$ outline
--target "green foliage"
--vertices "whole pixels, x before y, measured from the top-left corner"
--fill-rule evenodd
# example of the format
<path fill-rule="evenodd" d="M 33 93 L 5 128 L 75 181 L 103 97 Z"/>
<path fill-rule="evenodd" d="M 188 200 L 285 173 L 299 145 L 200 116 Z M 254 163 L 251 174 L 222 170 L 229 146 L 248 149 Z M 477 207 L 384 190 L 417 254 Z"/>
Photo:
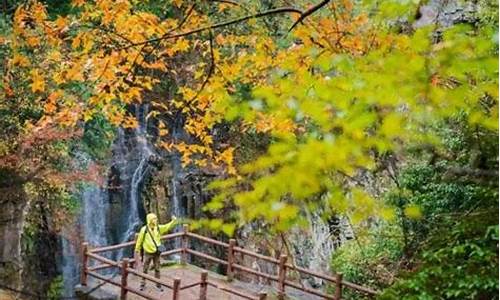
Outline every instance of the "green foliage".
<path fill-rule="evenodd" d="M 298 220 L 297 209 L 323 192 L 332 196 L 329 202 L 332 211 L 351 214 L 355 222 L 374 215 L 381 215 L 382 208 L 362 190 L 347 190 L 339 184 L 343 175 L 352 176 L 360 169 L 371 170 L 376 166 L 373 153 L 399 152 L 404 144 L 439 144 L 439 136 L 427 129 L 437 121 L 454 116 L 459 112 L 464 112 L 468 126 L 481 126 L 496 132 L 498 118 L 495 105 L 483 107 L 480 100 L 483 96 L 496 98 L 498 64 L 495 44 L 492 39 L 494 32 L 490 27 L 473 30 L 470 26 L 458 25 L 444 30 L 442 43 L 436 45 L 432 44 L 433 27 L 420 28 L 409 36 L 401 35 L 389 37 L 395 41 L 391 46 L 381 43 L 379 47 L 362 56 L 315 51 L 313 46 L 307 52 L 312 62 L 310 67 L 318 71 L 313 74 L 299 65 L 294 56 L 284 60 L 270 83 L 253 88 L 254 101 L 260 104 L 252 107 L 235 99 L 228 105 L 227 116 L 232 120 L 236 113 L 242 120 L 257 123 L 261 113 L 277 119 L 279 124 L 294 124 L 286 128 L 274 127 L 271 133 L 274 138 L 266 153 L 240 169 L 243 176 L 238 185 L 227 190 L 240 210 L 240 217 L 244 222 L 261 218 L 274 223 L 283 230 Z M 452 78 L 459 81 L 458 85 L 450 87 L 448 81 Z M 416 217 L 419 212 L 409 209 Z"/>
<path fill-rule="evenodd" d="M 467 216 L 457 223 L 453 222 L 445 222 L 435 229 L 432 239 L 427 242 L 422 253 L 419 257 L 419 266 L 411 273 L 406 274 L 402 280 L 384 292 L 379 299 L 401 299 L 402 294 L 407 299 L 498 299 L 498 225 L 490 226 L 497 223 L 497 213 L 490 213 Z"/>
<path fill-rule="evenodd" d="M 109 151 L 115 136 L 116 129 L 104 116 L 97 114 L 89 121 L 85 124 L 85 128 L 83 137 L 81 142 L 77 144 L 82 147 L 85 152 L 91 155 L 94 159 L 101 160 L 109 156 Z"/>
<path fill-rule="evenodd" d="M 57 276 L 51 282 L 47 291 L 47 298 L 50 300 L 57 300 L 61 298 L 63 293 L 64 285 L 63 277 L 61 276 Z"/>
<path fill-rule="evenodd" d="M 333 254 L 331 266 L 333 270 L 343 273 L 345 280 L 358 283 L 378 289 L 388 286 L 395 275 L 394 272 L 402 256 L 402 233 L 400 228 L 395 224 L 382 222 L 363 233 L 361 233 L 357 236 L 356 240 L 352 240 L 343 245 L 337 250 Z M 355 294 L 345 289 L 346 297 L 350 299 L 357 299 Z"/>

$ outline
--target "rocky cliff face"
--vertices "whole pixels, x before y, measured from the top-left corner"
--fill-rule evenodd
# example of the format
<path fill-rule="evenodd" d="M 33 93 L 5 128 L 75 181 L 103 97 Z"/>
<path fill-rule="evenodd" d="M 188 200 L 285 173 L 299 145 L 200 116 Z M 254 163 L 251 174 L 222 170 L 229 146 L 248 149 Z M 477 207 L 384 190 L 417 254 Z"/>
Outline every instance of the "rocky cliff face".
<path fill-rule="evenodd" d="M 25 216 L 28 205 L 28 200 L 22 184 L 15 183 L 22 180 L 14 180 L 10 177 L 8 178 L 2 178 L 2 182 L 0 182 L 0 204 L 2 209 L 0 209 L 0 240 L 2 245 L 0 248 L 0 282 L 12 287 L 17 288 L 21 286 L 22 282 L 21 278 L 23 266 L 23 262 L 21 254 L 21 238 L 23 231 Z M 10 172 L 10 175 L 14 174 Z"/>

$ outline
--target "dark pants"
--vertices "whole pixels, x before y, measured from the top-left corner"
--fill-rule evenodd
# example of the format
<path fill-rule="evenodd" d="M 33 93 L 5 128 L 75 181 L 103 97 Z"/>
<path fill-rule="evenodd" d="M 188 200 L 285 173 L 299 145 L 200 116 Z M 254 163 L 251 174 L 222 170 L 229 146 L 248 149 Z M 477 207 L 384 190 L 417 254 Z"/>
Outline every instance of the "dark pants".
<path fill-rule="evenodd" d="M 144 273 L 148 273 L 149 267 L 151 263 L 152 262 L 153 262 L 155 273 L 155 277 L 159 279 L 160 277 L 160 255 L 158 254 L 154 254 L 144 253 L 144 258 L 143 271 Z M 142 278 L 141 286 L 145 286 L 146 282 L 146 278 Z M 162 285 L 157 284 L 158 288 Z"/>

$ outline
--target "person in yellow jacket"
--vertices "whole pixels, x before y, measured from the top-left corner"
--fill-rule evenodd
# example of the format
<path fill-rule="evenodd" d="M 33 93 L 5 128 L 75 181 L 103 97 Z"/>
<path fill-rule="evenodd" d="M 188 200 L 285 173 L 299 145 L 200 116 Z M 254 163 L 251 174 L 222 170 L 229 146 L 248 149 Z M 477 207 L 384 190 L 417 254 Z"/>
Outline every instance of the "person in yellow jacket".
<path fill-rule="evenodd" d="M 160 278 L 160 255 L 161 235 L 165 234 L 175 227 L 177 223 L 177 219 L 174 215 L 170 222 L 162 225 L 158 223 L 158 219 L 156 215 L 150 212 L 146 217 L 146 225 L 141 228 L 135 245 L 136 259 L 141 256 L 140 253 L 143 252 L 143 272 L 147 274 L 151 262 L 153 262 L 156 278 Z M 146 282 L 144 278 L 142 280 L 140 289 L 144 290 Z M 157 288 L 161 291 L 163 291 L 161 285 L 157 284 Z"/>

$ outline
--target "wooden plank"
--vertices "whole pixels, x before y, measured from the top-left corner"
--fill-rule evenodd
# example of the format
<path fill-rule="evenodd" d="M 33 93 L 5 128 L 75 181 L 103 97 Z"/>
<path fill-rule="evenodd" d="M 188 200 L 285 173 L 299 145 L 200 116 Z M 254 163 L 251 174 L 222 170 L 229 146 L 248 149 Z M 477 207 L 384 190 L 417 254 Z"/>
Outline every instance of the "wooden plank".
<path fill-rule="evenodd" d="M 89 257 L 96 260 L 101 262 L 104 263 L 111 265 L 111 266 L 120 267 L 119 263 L 115 261 L 109 259 L 99 255 L 90 252 L 86 255 Z"/>
<path fill-rule="evenodd" d="M 110 278 L 105 277 L 105 276 L 100 274 L 96 272 L 88 271 L 87 273 L 88 275 L 98 279 L 114 285 L 119 287 L 121 286 L 119 282 L 114 281 Z"/>
<path fill-rule="evenodd" d="M 334 283 L 336 282 L 336 279 L 334 277 L 330 276 L 320 273 L 310 270 L 290 264 L 286 264 L 288 268 L 298 271 L 305 274 L 320 278 L 327 281 Z"/>
<path fill-rule="evenodd" d="M 163 236 L 161 236 L 161 240 L 167 240 L 179 237 L 181 237 L 185 234 L 182 232 L 175 232 L 177 233 L 173 233 L 167 234 Z"/>
<path fill-rule="evenodd" d="M 240 247 L 234 247 L 234 250 L 237 252 L 242 253 L 249 256 L 267 261 L 275 264 L 279 264 L 279 260 L 271 257 L 256 253 L 245 249 Z"/>
<path fill-rule="evenodd" d="M 180 299 L 179 296 L 180 291 L 179 286 L 180 288 L 181 280 L 179 278 L 175 278 L 174 280 L 172 296 L 172 300 L 176 300 Z"/>
<path fill-rule="evenodd" d="M 285 284 L 287 266 L 286 268 L 287 255 L 282 255 L 281 254 L 279 263 L 278 280 L 278 299 L 284 299 L 285 297 L 285 289 L 286 285 Z"/>
<path fill-rule="evenodd" d="M 336 278 L 310 270 L 301 267 L 290 265 L 292 264 L 287 264 L 287 267 L 308 275 L 320 278 L 327 281 L 334 283 L 336 283 Z M 353 283 L 346 281 L 342 281 L 342 285 L 363 293 L 372 296 L 379 294 L 379 292 L 369 288 Z"/>
<path fill-rule="evenodd" d="M 127 286 L 127 290 L 130 292 L 140 296 L 146 299 L 151 300 L 162 300 L 159 298 L 157 298 L 151 295 L 137 289 L 129 286 Z"/>
<path fill-rule="evenodd" d="M 285 283 L 286 285 L 305 292 L 311 294 L 330 300 L 335 300 L 335 298 L 334 297 L 322 292 L 302 286 L 296 283 L 289 281 L 285 281 Z"/>
<path fill-rule="evenodd" d="M 203 271 L 201 274 L 200 289 L 199 296 L 199 300 L 207 300 L 207 287 L 208 273 L 207 271 Z"/>
<path fill-rule="evenodd" d="M 90 252 L 94 253 L 98 253 L 115 250 L 135 245 L 136 242 L 137 241 L 133 240 L 131 241 L 119 244 L 112 245 L 110 246 L 98 247 L 91 250 Z M 183 236 L 184 235 L 183 231 L 178 233 L 173 233 L 165 235 L 160 238 L 163 240 L 168 240 L 174 238 Z"/>
<path fill-rule="evenodd" d="M 189 253 L 193 255 L 213 261 L 213 262 L 225 265 L 229 264 L 227 262 L 218 258 L 214 257 L 210 255 L 205 254 L 201 252 L 190 249 L 187 249 L 187 253 Z"/>
<path fill-rule="evenodd" d="M 193 283 L 183 286 L 178 289 L 183 290 L 195 287 L 201 284 L 201 282 L 196 282 L 194 283 Z"/>
<path fill-rule="evenodd" d="M 232 264 L 233 264 L 235 260 L 234 255 L 234 248 L 236 244 L 236 240 L 234 239 L 230 239 L 229 244 L 229 246 L 227 252 L 227 260 L 228 264 L 227 265 L 226 274 L 228 281 L 234 280 L 233 279 L 233 271 Z"/>
<path fill-rule="evenodd" d="M 82 260 L 81 275 L 80 282 L 82 286 L 86 286 L 87 284 L 88 261 L 88 243 L 84 242 L 81 245 Z"/>
<path fill-rule="evenodd" d="M 241 271 L 245 272 L 258 276 L 265 278 L 270 280 L 277 281 L 279 280 L 277 276 L 272 275 L 258 271 L 236 264 L 233 264 L 233 268 L 237 269 Z"/>
<path fill-rule="evenodd" d="M 187 236 L 209 243 L 217 245 L 224 247 L 228 247 L 229 245 L 229 244 L 216 240 L 206 237 L 190 232 L 189 233 L 188 231 Z"/>
<path fill-rule="evenodd" d="M 89 270 L 88 275 L 116 286 L 121 287 L 121 284 L 113 280 L 95 272 L 90 271 Z M 150 300 L 160 300 L 160 299 L 148 294 L 138 290 L 127 285 L 126 290 L 133 293 Z M 127 269 L 128 271 L 131 269 Z"/>
<path fill-rule="evenodd" d="M 379 291 L 374 290 L 370 288 L 361 286 L 347 281 L 342 281 L 342 285 L 348 287 L 357 291 L 365 294 L 371 296 L 375 296 L 379 294 Z"/>
<path fill-rule="evenodd" d="M 210 281 L 208 281 L 207 284 L 215 288 L 238 296 L 246 299 L 253 300 L 258 300 L 260 299 L 253 296 L 225 286 L 219 285 L 216 284 Z"/>
<path fill-rule="evenodd" d="M 127 295 L 127 289 L 128 281 L 127 283 L 128 275 L 127 269 L 129 263 L 127 258 L 126 258 L 122 260 L 121 267 L 121 299 L 126 299 Z"/>
<path fill-rule="evenodd" d="M 160 284 L 170 289 L 173 289 L 173 286 L 166 282 L 152 276 L 148 274 L 146 274 L 140 271 L 138 271 L 132 268 L 127 268 L 128 272 L 140 277 L 154 282 L 155 283 Z"/>
<path fill-rule="evenodd" d="M 175 249 L 163 252 L 161 254 L 162 258 L 164 256 L 168 256 L 174 254 L 183 252 L 181 248 L 176 248 L 178 249 Z"/>
<path fill-rule="evenodd" d="M 189 240 L 187 235 L 188 231 L 188 224 L 183 224 L 183 229 L 182 243 L 182 247 L 181 264 L 186 264 L 187 262 L 187 254 L 188 254 L 187 250 L 189 247 Z"/>
<path fill-rule="evenodd" d="M 94 253 L 98 253 L 115 250 L 135 245 L 135 241 L 130 241 L 128 242 L 119 244 L 108 246 L 100 247 L 92 249 L 90 252 Z"/>
<path fill-rule="evenodd" d="M 90 267 L 87 268 L 89 272 L 90 271 L 96 271 L 104 269 L 111 268 L 115 267 L 116 266 L 112 266 L 108 264 L 100 264 Z"/>

